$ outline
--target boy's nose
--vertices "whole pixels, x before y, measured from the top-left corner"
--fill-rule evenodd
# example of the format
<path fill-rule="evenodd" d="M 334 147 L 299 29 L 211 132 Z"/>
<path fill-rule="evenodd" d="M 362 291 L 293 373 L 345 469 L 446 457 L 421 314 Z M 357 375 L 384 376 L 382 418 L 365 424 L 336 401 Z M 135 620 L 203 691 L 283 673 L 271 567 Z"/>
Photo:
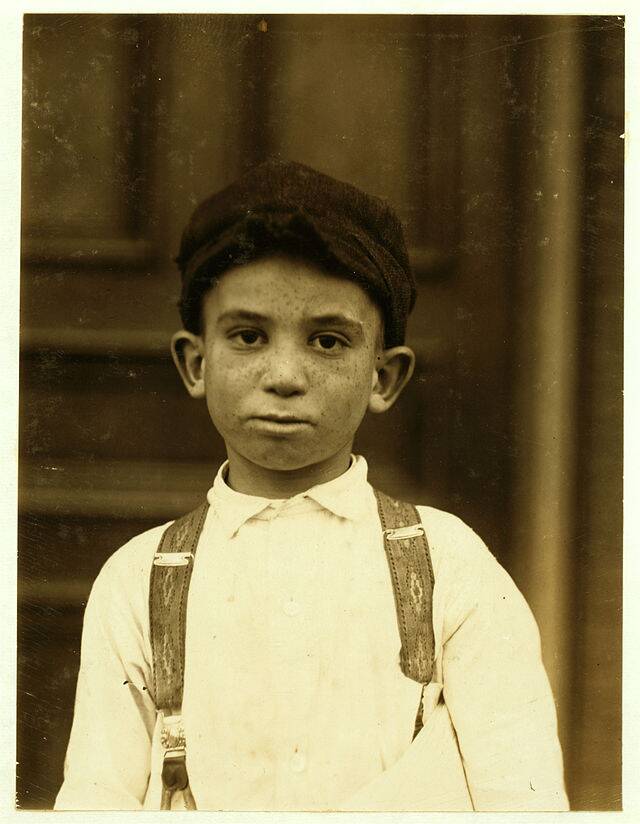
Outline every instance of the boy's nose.
<path fill-rule="evenodd" d="M 284 397 L 306 393 L 308 386 L 308 379 L 305 367 L 301 358 L 287 352 L 279 355 L 275 353 L 269 360 L 261 381 L 264 390 L 275 393 Z"/>

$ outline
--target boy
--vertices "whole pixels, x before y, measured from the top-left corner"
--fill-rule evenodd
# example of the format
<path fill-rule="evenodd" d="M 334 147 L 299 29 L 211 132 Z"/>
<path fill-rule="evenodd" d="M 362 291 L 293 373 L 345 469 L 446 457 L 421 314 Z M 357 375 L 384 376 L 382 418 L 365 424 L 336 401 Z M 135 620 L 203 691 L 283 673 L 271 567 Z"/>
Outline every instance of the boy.
<path fill-rule="evenodd" d="M 404 344 L 405 323 L 415 296 L 400 223 L 384 202 L 298 164 L 270 161 L 199 205 L 185 231 L 178 260 L 182 275 L 181 313 L 184 327 L 173 339 L 174 359 L 190 395 L 206 399 L 210 417 L 225 441 L 228 460 L 218 472 L 192 539 L 194 519 L 172 528 L 188 551 L 168 556 L 164 525 L 135 538 L 109 558 L 94 585 L 86 611 L 74 721 L 57 809 L 371 810 L 536 810 L 567 809 L 554 705 L 541 661 L 537 627 L 520 593 L 477 536 L 453 515 L 419 506 L 413 522 L 382 533 L 383 506 L 367 481 L 366 460 L 351 454 L 354 435 L 366 411 L 382 413 L 392 405 L 411 376 L 415 356 Z M 180 618 L 166 617 L 187 602 L 183 692 L 167 712 L 160 695 L 182 666 L 171 639 Z M 188 594 L 148 583 L 153 565 L 176 564 L 176 557 L 191 574 Z M 424 576 L 413 569 L 404 584 L 388 552 L 392 541 L 419 549 Z M 407 658 L 424 665 L 422 682 L 407 669 Z M 412 598 L 416 618 L 413 637 L 406 634 Z M 426 602 L 432 569 L 433 602 Z M 154 635 L 164 620 L 165 636 Z"/>

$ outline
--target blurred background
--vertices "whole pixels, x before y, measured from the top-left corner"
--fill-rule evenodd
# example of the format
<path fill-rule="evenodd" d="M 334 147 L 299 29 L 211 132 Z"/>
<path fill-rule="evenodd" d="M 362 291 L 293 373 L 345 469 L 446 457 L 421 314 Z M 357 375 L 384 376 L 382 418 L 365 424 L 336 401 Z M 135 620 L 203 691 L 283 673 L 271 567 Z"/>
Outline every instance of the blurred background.
<path fill-rule="evenodd" d="M 134 534 L 185 512 L 201 499 L 225 454 L 202 405 L 188 398 L 169 359 L 168 338 L 178 326 L 176 253 L 182 227 L 198 201 L 268 155 L 298 160 L 390 200 L 404 223 L 420 294 L 408 336 L 418 355 L 417 376 L 393 412 L 365 423 L 357 445 L 372 466 L 372 480 L 386 491 L 456 512 L 481 535 L 527 596 L 540 625 L 545 661 L 556 697 L 570 799 L 574 810 L 621 808 L 621 617 L 624 24 L 620 17 L 551 16 L 25 15 L 24 32 L 21 428 L 19 583 L 18 806 L 48 809 L 59 787 L 72 714 L 83 610 L 92 581 L 108 555 Z"/>

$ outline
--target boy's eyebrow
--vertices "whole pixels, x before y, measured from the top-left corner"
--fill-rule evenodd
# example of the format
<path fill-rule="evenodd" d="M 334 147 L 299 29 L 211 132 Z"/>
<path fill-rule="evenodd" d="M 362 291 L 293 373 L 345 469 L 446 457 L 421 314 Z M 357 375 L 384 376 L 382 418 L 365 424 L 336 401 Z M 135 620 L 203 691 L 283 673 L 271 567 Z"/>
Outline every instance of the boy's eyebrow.
<path fill-rule="evenodd" d="M 341 313 L 327 313 L 325 314 L 315 315 L 308 318 L 308 323 L 319 326 L 339 326 L 343 328 L 347 328 L 355 332 L 363 332 L 362 322 Z M 268 322 L 269 318 L 261 313 L 244 309 L 229 309 L 219 315 L 216 322 L 219 323 L 229 321 L 240 321 L 258 323 L 263 324 Z"/>
<path fill-rule="evenodd" d="M 219 323 L 225 321 L 232 320 L 259 323 L 265 323 L 269 320 L 267 317 L 257 312 L 241 309 L 230 309 L 220 314 L 215 322 Z"/>
<path fill-rule="evenodd" d="M 338 326 L 351 329 L 358 332 L 362 332 L 363 326 L 361 322 L 355 319 L 340 313 L 329 313 L 331 314 L 318 315 L 314 316 L 309 319 L 311 323 L 315 325 Z"/>

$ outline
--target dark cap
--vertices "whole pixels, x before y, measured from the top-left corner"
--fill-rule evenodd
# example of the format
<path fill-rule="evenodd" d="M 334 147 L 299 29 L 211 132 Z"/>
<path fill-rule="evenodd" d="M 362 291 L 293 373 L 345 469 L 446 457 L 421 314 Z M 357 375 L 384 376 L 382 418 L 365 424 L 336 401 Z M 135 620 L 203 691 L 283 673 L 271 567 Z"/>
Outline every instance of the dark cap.
<path fill-rule="evenodd" d="M 181 317 L 186 329 L 199 332 L 201 299 L 214 279 L 230 267 L 246 263 L 276 251 L 290 252 L 312 261 L 339 275 L 353 279 L 367 291 L 382 310 L 385 323 L 385 345 L 389 347 L 403 343 L 407 318 L 415 301 L 415 285 L 410 267 L 401 225 L 395 213 L 384 201 L 299 163 L 269 160 L 249 170 L 233 183 L 205 200 L 196 208 L 183 234 L 177 262 L 182 273 Z"/>

